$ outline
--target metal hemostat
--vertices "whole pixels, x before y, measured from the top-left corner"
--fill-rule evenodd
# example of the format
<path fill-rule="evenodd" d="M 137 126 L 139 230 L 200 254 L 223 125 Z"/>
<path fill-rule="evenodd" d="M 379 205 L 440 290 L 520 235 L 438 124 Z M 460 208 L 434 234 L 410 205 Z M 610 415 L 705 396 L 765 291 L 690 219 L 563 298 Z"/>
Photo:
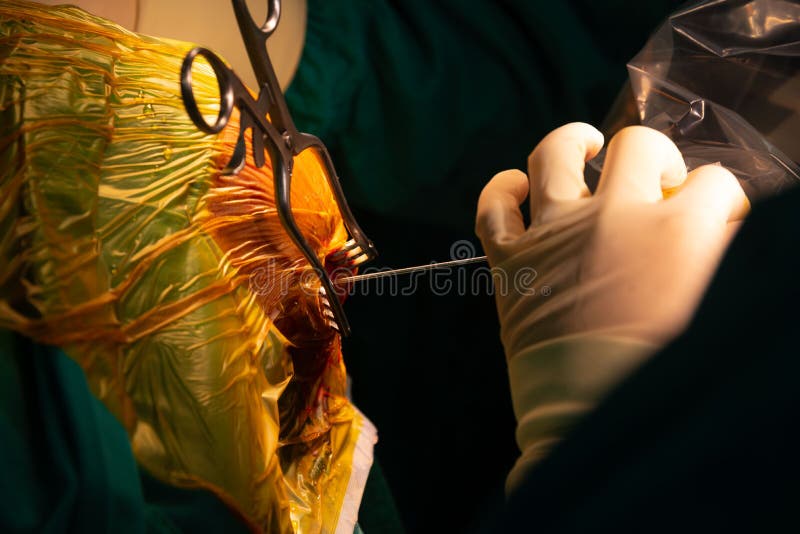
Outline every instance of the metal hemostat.
<path fill-rule="evenodd" d="M 207 133 L 216 134 L 226 126 L 234 107 L 238 108 L 241 114 L 239 135 L 233 155 L 225 170 L 233 174 L 238 173 L 245 164 L 246 151 L 245 132 L 250 128 L 252 153 L 257 168 L 265 164 L 265 149 L 268 154 L 273 168 L 275 194 L 278 214 L 284 229 L 320 279 L 320 300 L 327 323 L 346 337 L 350 334 L 350 326 L 327 270 L 310 246 L 296 224 L 291 205 L 291 186 L 293 158 L 308 149 L 316 151 L 325 169 L 327 178 L 347 231 L 351 237 L 340 250 L 328 256 L 329 267 L 353 267 L 377 256 L 377 250 L 358 225 L 347 203 L 327 149 L 319 138 L 297 130 L 292 119 L 267 52 L 266 43 L 276 28 L 280 17 L 280 0 L 268 0 L 267 16 L 263 26 L 256 25 L 244 0 L 232 0 L 233 7 L 259 88 L 258 96 L 255 100 L 236 74 L 214 53 L 202 47 L 193 48 L 184 59 L 181 70 L 181 88 L 184 104 L 191 119 L 198 128 Z M 192 65 L 197 56 L 203 56 L 213 69 L 218 80 L 220 92 L 220 109 L 214 124 L 208 124 L 199 109 L 193 92 L 192 81 Z"/>

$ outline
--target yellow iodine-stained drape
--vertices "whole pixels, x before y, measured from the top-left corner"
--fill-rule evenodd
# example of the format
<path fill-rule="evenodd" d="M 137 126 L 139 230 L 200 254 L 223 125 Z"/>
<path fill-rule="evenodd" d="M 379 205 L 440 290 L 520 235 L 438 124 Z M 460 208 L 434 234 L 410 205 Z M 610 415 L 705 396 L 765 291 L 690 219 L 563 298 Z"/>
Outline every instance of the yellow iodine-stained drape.
<path fill-rule="evenodd" d="M 339 523 L 355 461 L 368 464 L 372 454 L 363 450 L 369 424 L 345 399 L 345 376 L 338 336 L 318 332 L 319 302 L 298 280 L 306 264 L 282 231 L 275 213 L 270 168 L 255 169 L 251 161 L 239 177 L 219 175 L 232 150 L 236 120 L 219 137 L 201 134 L 190 122 L 180 97 L 178 75 L 188 44 L 139 36 L 74 8 L 51 8 L 15 1 L 0 4 L 0 326 L 62 348 L 82 366 L 93 390 L 127 428 L 138 462 L 169 484 L 209 487 L 257 530 L 272 532 L 333 532 Z M 296 161 L 293 197 L 298 223 L 321 257 L 341 246 L 347 234 L 315 157 L 304 155 Z M 200 66 L 194 76 L 196 96 L 212 108 L 219 89 L 209 69 Z"/>

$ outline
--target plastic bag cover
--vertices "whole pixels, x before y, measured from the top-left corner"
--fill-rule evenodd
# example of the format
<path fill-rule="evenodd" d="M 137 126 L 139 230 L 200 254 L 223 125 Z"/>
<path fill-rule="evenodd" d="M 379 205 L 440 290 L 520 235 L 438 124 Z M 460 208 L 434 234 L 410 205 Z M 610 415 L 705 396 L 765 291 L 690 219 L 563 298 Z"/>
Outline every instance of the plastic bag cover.
<path fill-rule="evenodd" d="M 622 94 L 604 127 L 607 138 L 625 125 L 642 124 L 666 133 L 680 148 L 690 170 L 704 164 L 719 162 L 736 174 L 751 201 L 774 194 L 797 183 L 800 178 L 800 64 L 800 2 L 779 0 L 754 0 L 750 1 L 704 1 L 683 9 L 672 15 L 653 35 L 644 48 L 628 65 L 630 85 Z M 603 159 L 602 153 L 587 169 L 587 183 L 595 184 Z"/>

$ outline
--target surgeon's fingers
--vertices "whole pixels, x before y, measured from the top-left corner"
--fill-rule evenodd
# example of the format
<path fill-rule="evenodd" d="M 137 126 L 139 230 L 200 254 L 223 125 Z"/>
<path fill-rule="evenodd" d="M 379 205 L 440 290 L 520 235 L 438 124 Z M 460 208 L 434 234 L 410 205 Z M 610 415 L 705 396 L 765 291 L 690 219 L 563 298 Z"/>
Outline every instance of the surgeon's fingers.
<path fill-rule="evenodd" d="M 524 202 L 529 193 L 529 184 L 527 176 L 519 170 L 508 170 L 499 173 L 485 186 L 479 198 L 478 203 L 476 221 L 476 233 L 484 245 L 485 250 L 489 245 L 507 242 L 513 240 L 520 236 L 525 230 L 523 218 L 520 209 L 520 204 Z M 491 255 L 490 251 L 486 249 L 487 253 Z"/>
<path fill-rule="evenodd" d="M 669 138 L 654 129 L 641 126 L 626 127 L 616 134 L 609 144 L 596 195 L 605 197 L 606 202 L 616 201 L 631 202 L 655 202 L 662 199 L 662 188 L 672 188 L 680 185 L 686 179 L 686 167 L 679 150 Z"/>
<path fill-rule="evenodd" d="M 749 211 L 750 204 L 736 177 L 728 170 L 719 165 L 712 164 L 702 166 L 689 173 L 686 182 L 678 193 L 667 202 L 685 206 L 690 210 L 700 210 L 713 220 L 723 223 L 743 220 Z"/>
<path fill-rule="evenodd" d="M 528 161 L 528 167 L 531 180 L 531 217 L 533 222 L 542 222 L 549 208 L 561 201 L 573 200 L 591 195 L 584 181 L 584 163 L 598 154 L 603 145 L 604 139 L 602 133 L 590 125 L 583 123 L 570 123 L 551 132 L 540 142 L 531 154 Z"/>

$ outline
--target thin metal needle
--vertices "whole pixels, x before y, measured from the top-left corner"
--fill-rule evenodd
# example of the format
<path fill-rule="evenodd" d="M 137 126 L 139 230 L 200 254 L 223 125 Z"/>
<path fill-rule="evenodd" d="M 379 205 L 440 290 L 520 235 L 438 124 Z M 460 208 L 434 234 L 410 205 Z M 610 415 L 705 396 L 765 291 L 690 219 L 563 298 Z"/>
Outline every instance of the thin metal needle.
<path fill-rule="evenodd" d="M 429 264 L 417 266 L 377 272 L 351 276 L 345 277 L 337 277 L 334 281 L 335 284 L 339 284 L 366 280 L 391 276 L 395 276 L 415 272 L 431 270 L 486 261 L 486 256 L 476 257 Z"/>

